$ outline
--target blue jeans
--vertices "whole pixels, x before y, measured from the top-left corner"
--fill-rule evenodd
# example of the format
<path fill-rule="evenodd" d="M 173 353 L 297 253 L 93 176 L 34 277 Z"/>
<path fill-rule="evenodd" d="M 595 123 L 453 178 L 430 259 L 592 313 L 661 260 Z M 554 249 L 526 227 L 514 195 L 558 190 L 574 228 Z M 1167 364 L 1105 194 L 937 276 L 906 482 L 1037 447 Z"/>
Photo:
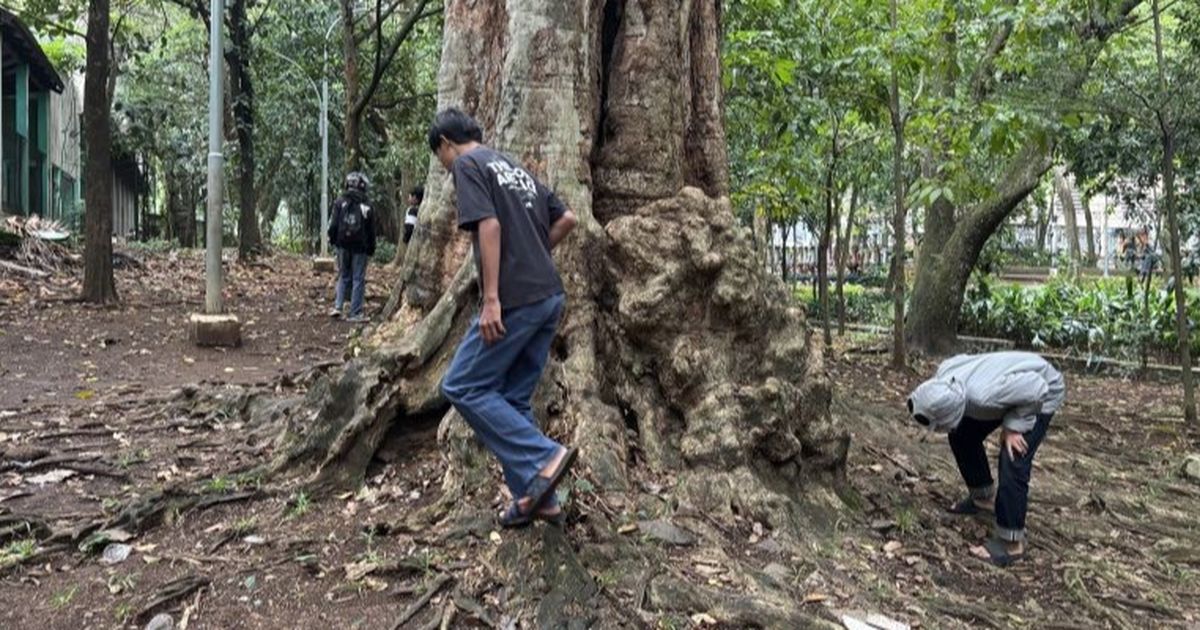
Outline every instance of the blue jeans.
<path fill-rule="evenodd" d="M 337 284 L 334 309 L 341 311 L 348 293 L 351 297 L 350 304 L 350 317 L 357 317 L 362 316 L 365 288 L 365 277 L 369 256 L 364 253 L 355 253 L 343 248 L 338 250 L 339 275 Z"/>
<path fill-rule="evenodd" d="M 543 434 L 532 413 L 531 401 L 548 359 L 550 348 L 564 308 L 565 296 L 559 294 L 536 303 L 502 312 L 502 319 L 506 335 L 491 346 L 485 345 L 476 316 L 459 347 L 442 382 L 442 392 L 473 429 L 477 437 L 500 461 L 506 483 L 515 499 L 525 496 L 528 484 L 557 454 L 561 446 Z"/>
<path fill-rule="evenodd" d="M 956 429 L 949 434 L 949 442 L 960 472 L 973 498 L 986 499 L 995 494 L 996 535 L 1000 538 L 1011 542 L 1025 539 L 1025 524 L 1028 501 L 1028 492 L 1034 457 L 1047 432 L 1053 414 L 1039 414 L 1034 428 L 1023 435 L 1028 448 L 1025 454 L 1014 459 L 1010 457 L 1006 449 L 1001 448 L 999 459 L 999 482 L 998 491 L 995 487 L 986 455 L 984 443 L 988 436 L 1002 425 L 1002 420 L 984 421 L 964 418 Z"/>

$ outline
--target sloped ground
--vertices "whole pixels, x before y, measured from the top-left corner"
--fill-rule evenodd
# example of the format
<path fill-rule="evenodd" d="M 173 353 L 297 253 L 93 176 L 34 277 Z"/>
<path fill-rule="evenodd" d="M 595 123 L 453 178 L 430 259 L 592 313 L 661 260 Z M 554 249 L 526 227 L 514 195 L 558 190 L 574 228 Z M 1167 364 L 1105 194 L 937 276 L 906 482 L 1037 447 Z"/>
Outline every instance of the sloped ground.
<path fill-rule="evenodd" d="M 842 610 L 874 612 L 921 627 L 1115 628 L 1188 627 L 1200 612 L 1200 535 L 1193 519 L 1200 505 L 1200 485 L 1177 472 L 1184 455 L 1200 448 L 1184 431 L 1173 386 L 1070 374 L 1069 400 L 1037 457 L 1029 522 L 1033 546 L 1027 562 L 1008 570 L 996 569 L 969 554 L 988 534 L 987 520 L 951 517 L 941 510 L 962 492 L 945 442 L 906 424 L 901 401 L 921 374 L 892 374 L 882 355 L 860 352 L 864 340 L 839 341 L 829 367 L 838 385 L 836 411 L 854 433 L 846 484 L 811 487 L 814 530 L 799 538 L 741 518 L 722 520 L 696 511 L 677 499 L 673 479 L 643 476 L 629 493 L 600 494 L 587 478 L 575 478 L 566 489 L 571 521 L 563 532 L 541 525 L 522 532 L 496 532 L 489 513 L 504 497 L 474 497 L 469 504 L 440 502 L 443 465 L 433 425 L 399 428 L 363 490 L 319 499 L 251 472 L 271 454 L 276 426 L 253 424 L 241 403 L 248 388 L 295 400 L 311 382 L 303 365 L 338 357 L 350 331 L 322 319 L 322 280 L 305 273 L 303 262 L 276 257 L 239 286 L 264 285 L 258 307 L 242 302 L 246 312 L 281 307 L 284 314 L 261 328 L 260 376 L 240 381 L 222 369 L 250 359 L 235 351 L 203 362 L 182 340 L 151 347 L 151 357 L 195 357 L 196 373 L 154 362 L 126 375 L 117 361 L 95 372 L 97 380 L 57 384 L 60 394 L 21 405 L 6 384 L 0 422 L 0 576 L 0 608 L 0 628 L 141 628 L 159 611 L 192 628 L 592 627 L 804 627 L 834 623 Z M 72 531 L 126 525 L 115 517 L 136 499 L 186 490 L 199 500 L 168 505 L 144 532 L 129 525 L 128 559 L 109 565 L 99 555 L 121 532 L 67 542 Z M 130 299 L 118 314 L 50 301 L 34 315 L 82 332 L 106 325 L 140 349 L 125 322 L 149 320 L 155 303 Z M 147 290 L 164 296 L 173 314 L 193 308 L 186 294 Z M 37 351 L 56 344 L 31 344 L 21 349 L 22 360 L 37 366 Z M 299 313 L 315 322 L 281 341 Z M 201 378 L 228 382 L 206 384 L 197 396 L 181 389 Z M 154 384 L 133 392 L 124 388 L 137 373 Z M 5 331 L 25 325 L 5 309 Z M 11 335 L 0 338 L 8 362 Z"/>

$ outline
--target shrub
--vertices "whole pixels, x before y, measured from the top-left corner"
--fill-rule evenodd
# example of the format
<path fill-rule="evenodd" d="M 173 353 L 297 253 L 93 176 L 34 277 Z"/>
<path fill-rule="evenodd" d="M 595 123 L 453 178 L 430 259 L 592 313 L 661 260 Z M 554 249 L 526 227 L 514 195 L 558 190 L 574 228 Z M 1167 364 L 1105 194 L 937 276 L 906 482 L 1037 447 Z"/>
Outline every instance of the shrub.
<path fill-rule="evenodd" d="M 1044 285 L 1030 287 L 994 284 L 984 277 L 967 290 L 962 307 L 960 331 L 968 334 L 1009 339 L 1024 347 L 1049 347 L 1108 357 L 1127 358 L 1139 357 L 1144 342 L 1149 351 L 1157 355 L 1173 356 L 1176 350 L 1173 295 L 1159 282 L 1149 288 L 1149 295 L 1123 278 L 1084 280 L 1055 279 Z M 1187 309 L 1190 324 L 1200 318 L 1200 296 L 1189 293 Z M 1193 353 L 1200 349 L 1200 339 L 1192 338 Z"/>
<path fill-rule="evenodd" d="M 372 262 L 382 265 L 390 264 L 395 257 L 396 249 L 396 245 L 390 241 L 382 240 L 378 240 L 375 253 L 372 258 Z"/>

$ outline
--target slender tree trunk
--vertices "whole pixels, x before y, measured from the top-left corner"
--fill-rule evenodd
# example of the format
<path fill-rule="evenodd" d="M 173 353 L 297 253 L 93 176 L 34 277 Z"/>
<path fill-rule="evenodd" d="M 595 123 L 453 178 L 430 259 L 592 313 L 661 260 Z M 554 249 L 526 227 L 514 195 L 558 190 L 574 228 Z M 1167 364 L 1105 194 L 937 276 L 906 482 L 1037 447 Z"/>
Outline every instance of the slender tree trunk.
<path fill-rule="evenodd" d="M 262 240 L 256 213 L 257 203 L 254 124 L 255 94 L 249 67 L 251 55 L 250 28 L 248 22 L 246 0 L 234 0 L 229 6 L 230 37 L 231 47 L 225 56 L 229 69 L 229 78 L 233 103 L 233 115 L 238 147 L 239 258 L 248 259 L 261 254 L 263 250 Z"/>
<path fill-rule="evenodd" d="M 1159 79 L 1159 110 L 1156 114 L 1160 129 L 1163 154 L 1161 166 L 1169 236 L 1169 245 L 1174 288 L 1176 327 L 1184 397 L 1183 403 L 1185 419 L 1190 426 L 1197 426 L 1197 414 L 1195 402 L 1195 389 L 1191 357 L 1189 321 L 1188 321 L 1181 253 L 1181 233 L 1176 205 L 1175 170 L 1176 134 L 1164 67 L 1160 1 L 1153 0 L 1153 14 L 1155 34 L 1155 46 Z"/>
<path fill-rule="evenodd" d="M 1077 265 L 1080 259 L 1079 236 L 1077 225 L 1077 209 L 1074 199 L 1073 188 L 1066 178 L 1064 169 L 1058 168 L 1054 174 L 1054 185 L 1062 204 L 1069 257 L 1073 266 Z"/>
<path fill-rule="evenodd" d="M 785 283 L 789 281 L 788 256 L 788 240 L 789 232 L 794 229 L 791 224 L 785 223 L 781 226 L 781 244 L 779 261 L 780 263 L 780 277 Z"/>
<path fill-rule="evenodd" d="M 1056 195 L 1052 193 L 1048 197 L 1048 204 L 1043 208 L 1039 208 L 1037 230 L 1036 238 L 1038 251 L 1042 252 L 1046 252 L 1047 246 L 1047 237 L 1049 233 L 1049 227 L 1053 223 Z"/>
<path fill-rule="evenodd" d="M 829 296 L 829 251 L 831 243 L 831 236 L 837 220 L 836 203 L 836 172 L 838 157 L 837 134 L 835 130 L 832 145 L 830 162 L 826 170 L 825 187 L 825 212 L 818 243 L 817 266 L 819 302 L 821 306 L 823 337 L 826 346 L 832 346 L 831 321 L 832 317 Z"/>
<path fill-rule="evenodd" d="M 1084 263 L 1088 266 L 1095 266 L 1098 261 L 1094 229 L 1094 221 L 1090 206 L 1090 199 L 1084 197 L 1081 201 L 1081 207 L 1080 209 L 1085 221 L 1087 252 L 1087 256 Z"/>
<path fill-rule="evenodd" d="M 893 248 L 889 273 L 889 289 L 893 298 L 893 342 L 891 358 L 892 368 L 901 369 L 907 366 L 906 336 L 904 332 L 905 320 L 905 302 L 906 280 L 904 271 L 906 200 L 905 180 L 903 174 L 903 159 L 905 148 L 905 117 L 900 108 L 897 60 L 893 49 L 890 67 L 889 110 L 893 136 L 892 177 L 894 208 L 892 217 L 893 237 Z M 890 25 L 895 37 L 898 29 L 897 0 L 890 0 Z"/>
<path fill-rule="evenodd" d="M 340 0 L 340 7 L 342 18 L 344 86 L 345 92 L 345 111 L 343 133 L 344 157 L 345 173 L 361 169 L 361 116 L 357 105 L 360 99 L 361 87 L 359 60 L 359 49 L 355 25 L 355 8 L 356 0 Z"/>
<path fill-rule="evenodd" d="M 851 248 L 850 240 L 853 233 L 856 210 L 858 203 L 859 187 L 852 184 L 850 204 L 847 213 L 846 227 L 844 233 L 839 230 L 836 252 L 836 292 L 838 304 L 838 336 L 844 336 L 846 329 L 846 302 L 844 292 L 845 275 L 848 255 Z"/>
<path fill-rule="evenodd" d="M 112 212 L 111 121 L 108 82 L 110 73 L 109 18 L 110 0 L 90 0 L 88 7 L 88 21 L 86 45 L 86 74 L 85 78 L 83 124 L 87 147 L 85 202 L 86 206 L 85 255 L 85 268 L 81 299 L 99 305 L 118 301 L 112 263 Z"/>

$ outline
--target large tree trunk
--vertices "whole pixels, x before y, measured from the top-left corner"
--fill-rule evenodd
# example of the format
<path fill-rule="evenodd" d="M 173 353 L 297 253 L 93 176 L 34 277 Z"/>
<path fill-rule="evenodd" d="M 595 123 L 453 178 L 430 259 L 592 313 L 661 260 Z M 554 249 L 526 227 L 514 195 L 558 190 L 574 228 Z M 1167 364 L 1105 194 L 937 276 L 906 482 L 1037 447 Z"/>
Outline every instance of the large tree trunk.
<path fill-rule="evenodd" d="M 112 184 L 111 151 L 112 145 L 109 88 L 109 78 L 111 67 L 109 40 L 109 0 L 90 0 L 88 9 L 84 119 L 83 123 L 87 149 L 85 201 L 86 206 L 85 267 L 81 298 L 88 302 L 102 304 L 115 302 L 118 298 L 114 278 L 112 260 Z"/>
<path fill-rule="evenodd" d="M 225 55 L 229 68 L 234 123 L 239 150 L 238 169 L 238 193 L 239 211 L 238 226 L 239 258 L 252 258 L 260 254 L 263 248 L 256 212 L 257 208 L 257 191 L 255 185 L 254 90 L 250 73 L 251 37 L 246 10 L 246 0 L 235 0 L 229 6 L 229 16 L 231 48 Z"/>
<path fill-rule="evenodd" d="M 984 244 L 1022 200 L 1035 189 L 1042 176 L 1050 170 L 1052 149 L 1046 136 L 1036 134 L 1007 164 L 990 195 L 964 208 L 956 208 L 943 197 L 929 208 L 923 242 L 938 243 L 938 248 L 921 248 L 918 254 L 918 265 L 906 330 L 907 339 L 913 348 L 936 354 L 948 351 L 957 346 L 957 331 L 962 300 L 968 279 Z M 1070 100 L 1079 93 L 1104 42 L 1128 22 L 1131 13 L 1141 4 L 1141 0 L 1126 0 L 1108 9 L 1092 11 L 1074 24 L 1075 34 L 1088 50 L 1087 62 L 1063 80 L 1056 96 L 1059 100 Z M 989 70 L 993 57 L 988 57 L 979 66 L 985 75 Z M 958 64 L 952 63 L 948 74 L 953 75 Z M 1002 52 L 1005 34 L 996 50 Z M 1011 33 L 1011 27 L 1004 26 L 1000 29 Z"/>
<path fill-rule="evenodd" d="M 807 520 L 797 502 L 810 478 L 841 469 L 849 438 L 829 414 L 830 389 L 821 360 L 781 282 L 763 272 L 746 229 L 737 226 L 728 199 L 719 56 L 719 4 L 714 0 L 686 0 L 675 5 L 596 0 L 571 8 L 552 0 L 504 3 L 448 1 L 438 105 L 458 105 L 480 119 L 490 143 L 520 159 L 547 182 L 580 217 L 581 225 L 556 255 L 570 303 L 535 403 L 535 414 L 551 434 L 582 448 L 582 472 L 601 493 L 637 492 L 631 470 L 672 475 L 679 500 L 720 517 L 738 513 L 778 528 L 801 531 Z M 444 483 L 445 509 L 466 509 L 479 489 L 489 498 L 497 467 L 475 447 L 468 428 L 441 398 L 437 385 L 473 310 L 476 294 L 468 240 L 456 231 L 448 177 L 431 159 L 421 229 L 412 240 L 384 322 L 369 341 L 367 354 L 349 364 L 340 376 L 309 392 L 317 416 L 298 419 L 283 439 L 278 469 L 304 472 L 319 489 L 358 484 L 389 429 L 425 419 L 442 417 L 439 437 L 449 461 Z"/>
<path fill-rule="evenodd" d="M 939 243 L 939 247 L 924 247 L 919 250 L 917 270 L 906 328 L 907 341 L 914 347 L 935 354 L 947 352 L 956 345 L 958 323 L 965 289 L 976 260 L 985 243 L 1023 199 L 1036 187 L 1040 179 L 1051 167 L 1051 152 L 1048 147 L 1030 143 L 1013 162 L 994 196 L 977 206 L 960 211 L 956 220 L 956 210 L 944 197 L 932 204 L 926 217 L 924 242 Z"/>

